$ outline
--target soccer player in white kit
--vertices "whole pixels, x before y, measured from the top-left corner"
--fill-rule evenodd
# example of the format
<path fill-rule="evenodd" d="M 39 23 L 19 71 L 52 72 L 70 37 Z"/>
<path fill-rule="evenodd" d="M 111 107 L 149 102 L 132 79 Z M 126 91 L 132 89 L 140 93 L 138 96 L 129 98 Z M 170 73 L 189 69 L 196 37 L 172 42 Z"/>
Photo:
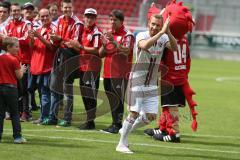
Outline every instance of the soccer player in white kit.
<path fill-rule="evenodd" d="M 124 153 L 134 153 L 129 149 L 128 142 L 128 136 L 131 131 L 139 127 L 147 124 L 151 121 L 155 120 L 158 112 L 159 98 L 158 88 L 159 68 L 160 62 L 164 48 L 166 47 L 174 51 L 177 51 L 177 44 L 175 39 L 172 35 L 170 31 L 169 26 L 170 18 L 165 19 L 167 20 L 163 24 L 163 19 L 161 15 L 152 15 L 149 21 L 148 26 L 148 31 L 138 33 L 136 40 L 137 60 L 132 69 L 130 75 L 127 93 L 128 102 L 129 108 L 128 107 L 129 113 L 128 117 L 124 120 L 123 125 L 120 131 L 119 131 L 121 135 L 120 140 L 116 148 L 116 151 Z"/>

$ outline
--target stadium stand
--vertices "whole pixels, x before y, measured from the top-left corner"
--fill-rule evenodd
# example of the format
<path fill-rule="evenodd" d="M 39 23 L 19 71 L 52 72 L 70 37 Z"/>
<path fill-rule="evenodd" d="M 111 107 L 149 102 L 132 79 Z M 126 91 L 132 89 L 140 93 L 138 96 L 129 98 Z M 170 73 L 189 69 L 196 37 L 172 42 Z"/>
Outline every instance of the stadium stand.
<path fill-rule="evenodd" d="M 203 32 L 207 31 L 210 31 L 212 28 L 213 23 L 215 16 L 209 15 L 207 15 L 199 14 L 196 19 L 196 23 L 195 30 L 198 31 L 205 31 Z"/>
<path fill-rule="evenodd" d="M 95 1 L 91 0 L 83 0 L 79 1 L 75 1 L 75 12 L 79 17 L 81 20 L 82 14 L 86 8 L 95 8 L 97 11 L 99 16 L 98 17 L 98 22 L 99 26 L 104 29 L 108 27 L 108 14 L 114 9 L 119 9 L 123 11 L 125 15 L 125 24 L 129 29 L 134 30 L 134 28 L 138 26 L 138 21 L 139 9 L 142 2 L 142 0 L 130 0 L 132 1 L 126 0 L 99 0 Z M 41 3 L 40 8 L 45 6 L 50 3 L 54 2 L 59 4 L 61 0 L 43 0 Z"/>
<path fill-rule="evenodd" d="M 239 49 L 240 29 L 240 21 L 239 17 L 240 13 L 240 5 L 239 0 L 230 0 L 232 1 L 224 0 L 176 0 L 179 1 L 184 1 L 184 5 L 187 5 L 192 11 L 194 19 L 196 23 L 193 33 L 188 37 L 191 37 L 191 46 L 193 49 L 193 56 L 195 51 L 203 55 L 201 50 L 207 49 L 206 53 L 210 53 L 209 49 L 210 51 L 216 52 L 215 46 L 220 46 L 221 49 L 231 51 L 236 51 L 236 42 Z M 81 20 L 84 9 L 91 7 L 97 9 L 98 13 L 98 25 L 104 30 L 109 27 L 108 15 L 112 9 L 120 9 L 124 11 L 125 17 L 125 26 L 136 34 L 140 31 L 145 30 L 147 25 L 146 12 L 153 2 L 155 2 L 157 6 L 162 9 L 170 0 L 80 0 L 75 0 L 75 12 Z M 40 4 L 40 8 L 52 2 L 57 2 L 59 5 L 61 0 L 35 0 Z M 228 43 L 233 42 L 233 45 Z"/>
<path fill-rule="evenodd" d="M 221 33 L 228 34 L 238 34 L 240 33 L 240 29 L 239 24 L 240 26 L 240 19 L 237 17 L 240 15 L 240 11 L 239 9 L 240 7 L 239 0 L 232 0 L 231 2 L 227 3 L 229 1 L 223 0 L 202 0 L 200 1 L 196 1 L 195 7 L 196 5 L 196 7 L 195 11 L 197 16 L 196 20 L 197 22 L 196 31 L 205 31 L 217 33 L 223 34 Z"/>

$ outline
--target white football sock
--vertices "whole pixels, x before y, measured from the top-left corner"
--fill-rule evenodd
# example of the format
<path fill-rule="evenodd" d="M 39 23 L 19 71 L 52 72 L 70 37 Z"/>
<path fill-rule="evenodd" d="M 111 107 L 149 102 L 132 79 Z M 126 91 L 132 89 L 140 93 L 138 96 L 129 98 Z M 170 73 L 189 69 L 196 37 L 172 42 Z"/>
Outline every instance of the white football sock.
<path fill-rule="evenodd" d="M 142 114 L 137 118 L 132 127 L 131 131 L 135 130 L 136 129 L 144 126 L 148 124 L 149 124 L 149 120 L 147 118 L 145 113 L 143 114 Z"/>
<path fill-rule="evenodd" d="M 176 133 L 176 136 L 177 138 L 180 137 L 180 133 Z"/>
<path fill-rule="evenodd" d="M 128 118 L 125 119 L 122 126 L 121 131 L 121 136 L 120 138 L 119 145 L 123 145 L 127 146 L 128 145 L 128 141 L 127 138 L 128 140 L 128 135 L 131 131 L 131 129 L 135 121 L 135 119 L 130 117 L 129 115 Z"/>

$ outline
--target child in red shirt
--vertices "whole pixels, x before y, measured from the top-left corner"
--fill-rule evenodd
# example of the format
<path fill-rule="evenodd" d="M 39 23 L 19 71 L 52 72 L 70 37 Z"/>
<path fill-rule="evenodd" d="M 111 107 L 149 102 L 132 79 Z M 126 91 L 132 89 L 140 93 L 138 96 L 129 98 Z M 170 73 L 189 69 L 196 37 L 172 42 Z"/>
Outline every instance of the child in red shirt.
<path fill-rule="evenodd" d="M 19 50 L 19 43 L 17 38 L 15 38 L 5 37 L 2 43 L 2 48 L 7 52 L 5 53 L 0 55 L 0 109 L 0 143 L 1 141 L 3 130 L 3 124 L 5 116 L 6 108 L 6 106 L 8 106 L 12 122 L 13 133 L 14 143 L 25 143 L 26 139 L 23 138 L 21 134 L 21 129 L 19 113 L 18 108 L 18 99 L 17 80 L 22 78 L 23 74 L 26 70 L 26 66 L 22 65 L 20 65 L 19 61 L 15 56 L 18 54 Z"/>

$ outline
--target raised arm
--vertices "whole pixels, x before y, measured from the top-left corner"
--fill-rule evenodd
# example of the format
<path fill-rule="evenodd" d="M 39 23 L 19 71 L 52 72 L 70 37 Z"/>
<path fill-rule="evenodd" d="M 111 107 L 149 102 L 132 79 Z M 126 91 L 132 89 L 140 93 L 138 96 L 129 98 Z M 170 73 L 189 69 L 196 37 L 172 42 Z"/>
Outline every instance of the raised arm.
<path fill-rule="evenodd" d="M 173 51 L 177 51 L 178 49 L 177 42 L 173 35 L 172 35 L 169 26 L 167 29 L 167 32 L 166 32 L 169 38 L 169 42 L 166 43 L 166 47 L 171 50 Z"/>
<path fill-rule="evenodd" d="M 100 39 L 102 43 L 102 45 L 99 50 L 99 55 L 102 59 L 103 58 L 106 56 L 107 51 L 106 46 L 108 42 L 108 41 L 105 35 L 101 35 L 100 38 Z"/>

